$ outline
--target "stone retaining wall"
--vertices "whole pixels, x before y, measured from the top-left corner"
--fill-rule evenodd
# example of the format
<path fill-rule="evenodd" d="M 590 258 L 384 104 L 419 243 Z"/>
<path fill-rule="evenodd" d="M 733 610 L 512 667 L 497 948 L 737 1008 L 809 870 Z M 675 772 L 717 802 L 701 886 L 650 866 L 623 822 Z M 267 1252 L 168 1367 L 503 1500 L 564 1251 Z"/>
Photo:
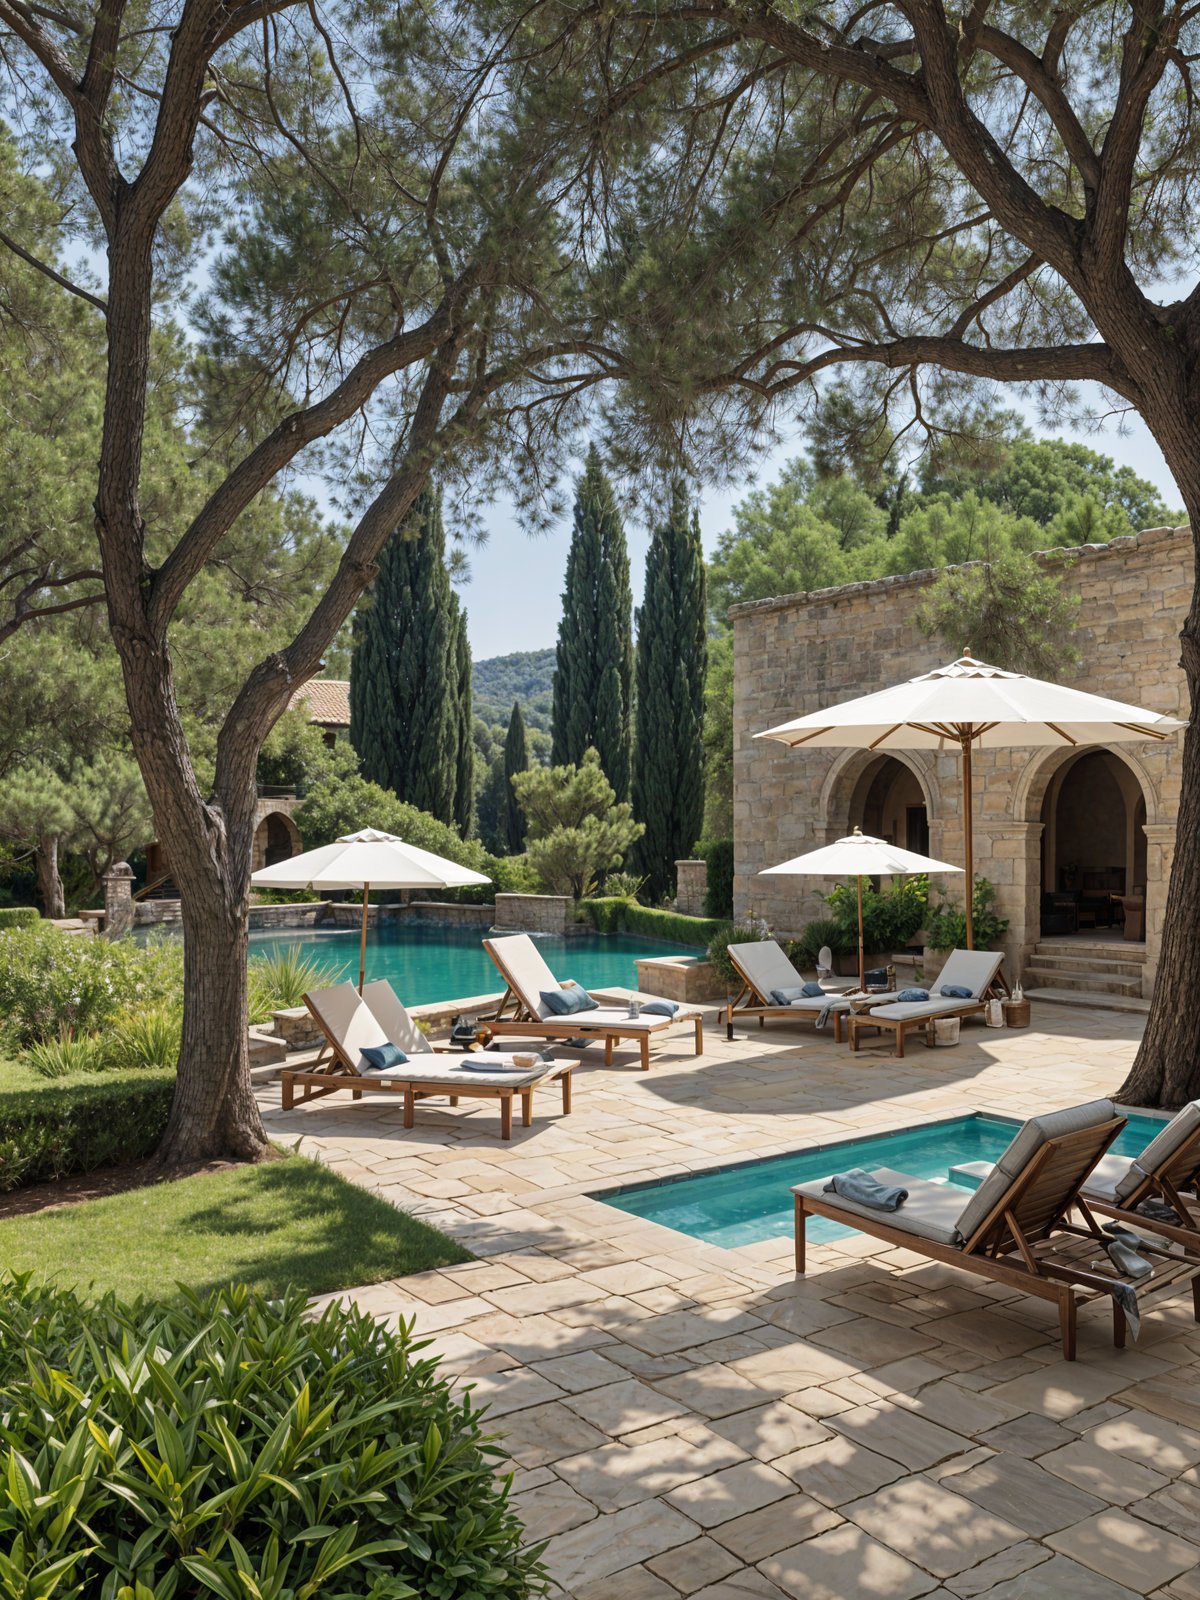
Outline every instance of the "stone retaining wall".
<path fill-rule="evenodd" d="M 499 893 L 495 899 L 494 918 L 497 929 L 508 931 L 523 931 L 565 935 L 573 923 L 574 903 L 570 896 Z"/>
<path fill-rule="evenodd" d="M 478 929 L 485 932 L 493 925 L 496 919 L 495 905 L 491 903 L 475 904 L 414 900 L 407 905 L 390 908 L 396 916 L 404 920 L 434 923 L 446 926 Z"/>
<path fill-rule="evenodd" d="M 712 963 L 697 957 L 672 957 L 637 959 L 638 988 L 639 992 L 688 1004 L 701 1004 L 726 998 L 726 987 Z"/>
<path fill-rule="evenodd" d="M 312 927 L 326 920 L 329 914 L 327 902 L 299 902 L 251 906 L 249 912 L 249 925 L 251 929 Z"/>

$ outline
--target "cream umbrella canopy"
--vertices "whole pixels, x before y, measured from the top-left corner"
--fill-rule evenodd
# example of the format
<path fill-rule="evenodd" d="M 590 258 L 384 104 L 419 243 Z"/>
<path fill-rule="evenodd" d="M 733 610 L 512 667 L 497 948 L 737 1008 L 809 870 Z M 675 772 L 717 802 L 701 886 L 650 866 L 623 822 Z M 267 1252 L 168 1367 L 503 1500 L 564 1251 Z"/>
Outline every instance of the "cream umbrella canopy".
<path fill-rule="evenodd" d="M 756 735 L 797 747 L 856 747 L 874 751 L 959 748 L 962 760 L 967 945 L 973 947 L 972 899 L 974 882 L 972 763 L 973 749 L 1036 746 L 1078 746 L 1164 740 L 1186 725 L 1177 719 L 1114 700 L 1001 669 L 976 660 L 967 652 L 958 660 L 895 686 L 782 724 Z"/>
<path fill-rule="evenodd" d="M 885 840 L 865 835 L 856 827 L 851 834 L 826 846 L 761 871 L 762 875 L 855 876 L 857 887 L 859 987 L 865 987 L 865 969 L 862 894 L 863 876 L 888 876 L 933 873 L 961 873 L 964 869 L 899 848 Z"/>
<path fill-rule="evenodd" d="M 360 944 L 360 971 L 358 988 L 362 991 L 365 974 L 365 950 L 370 889 L 452 888 L 485 884 L 491 881 L 488 877 L 381 831 L 366 829 L 251 874 L 252 885 L 265 888 L 362 889 L 363 903 Z"/>

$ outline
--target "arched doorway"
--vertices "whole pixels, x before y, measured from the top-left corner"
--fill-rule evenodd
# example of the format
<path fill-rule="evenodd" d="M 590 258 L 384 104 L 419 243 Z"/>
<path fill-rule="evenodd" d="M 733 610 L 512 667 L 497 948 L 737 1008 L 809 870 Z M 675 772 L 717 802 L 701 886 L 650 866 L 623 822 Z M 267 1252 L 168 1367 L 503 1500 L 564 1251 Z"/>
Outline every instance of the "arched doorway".
<path fill-rule="evenodd" d="M 253 869 L 257 870 L 292 858 L 301 848 L 299 833 L 290 817 L 282 812 L 271 812 L 260 821 L 255 831 L 253 855 Z"/>
<path fill-rule="evenodd" d="M 859 827 L 862 832 L 924 855 L 929 855 L 929 817 L 926 796 L 915 771 L 893 756 L 883 755 L 876 758 L 860 775 L 852 793 L 849 809 L 848 828 Z"/>
<path fill-rule="evenodd" d="M 1146 801 L 1135 772 L 1111 750 L 1095 749 L 1082 752 L 1059 767 L 1048 782 L 1042 806 L 1041 931 L 1043 935 L 1125 938 L 1126 942 L 1142 940 L 1147 876 Z"/>

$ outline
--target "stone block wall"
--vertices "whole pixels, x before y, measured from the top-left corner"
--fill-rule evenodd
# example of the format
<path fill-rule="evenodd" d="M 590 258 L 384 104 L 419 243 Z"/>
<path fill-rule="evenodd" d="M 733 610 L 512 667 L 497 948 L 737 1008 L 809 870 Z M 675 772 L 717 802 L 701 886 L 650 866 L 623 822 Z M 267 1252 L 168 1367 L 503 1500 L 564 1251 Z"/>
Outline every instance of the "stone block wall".
<path fill-rule="evenodd" d="M 760 878 L 760 870 L 840 837 L 863 816 L 864 797 L 880 754 L 850 749 L 804 751 L 753 736 L 775 724 L 914 677 L 962 653 L 921 635 L 913 614 L 935 573 L 922 573 L 742 605 L 731 612 L 734 629 L 734 758 L 735 910 L 764 917 L 778 930 L 791 933 L 827 911 L 822 898 L 831 884 L 800 877 Z M 1186 683 L 1179 665 L 1178 634 L 1190 602 L 1194 565 L 1191 535 L 1187 527 L 1155 529 L 1110 544 L 1042 554 L 1038 560 L 1081 597 L 1075 641 L 1081 665 L 1055 675 L 1059 681 L 1174 716 L 1187 717 Z M 1009 975 L 1020 972 L 1041 934 L 1043 800 L 1056 773 L 1079 753 L 1061 746 L 975 753 L 975 869 L 998 887 L 998 909 L 1011 923 L 1005 944 Z M 1146 954 L 1144 993 L 1150 994 L 1158 961 L 1180 783 L 1182 734 L 1162 742 L 1112 745 L 1112 753 L 1133 775 L 1146 807 Z M 964 859 L 959 751 L 932 750 L 888 752 L 912 772 L 921 788 L 928 820 L 930 856 L 954 863 Z"/>
<path fill-rule="evenodd" d="M 570 896 L 500 893 L 495 898 L 495 927 L 509 931 L 523 931 L 565 935 L 572 921 L 575 906 Z"/>

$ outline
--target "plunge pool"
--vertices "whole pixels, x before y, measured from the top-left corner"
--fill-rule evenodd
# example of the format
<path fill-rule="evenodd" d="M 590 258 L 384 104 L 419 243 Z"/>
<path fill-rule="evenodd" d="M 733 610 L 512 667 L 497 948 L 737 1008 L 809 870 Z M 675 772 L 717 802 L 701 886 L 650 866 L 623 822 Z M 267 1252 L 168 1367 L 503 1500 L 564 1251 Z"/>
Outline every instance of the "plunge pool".
<path fill-rule="evenodd" d="M 977 1113 L 873 1136 L 841 1140 L 775 1157 L 719 1168 L 713 1171 L 596 1193 L 592 1197 L 625 1212 L 721 1247 L 731 1248 L 780 1237 L 792 1238 L 794 1222 L 792 1185 L 858 1166 L 869 1170 L 882 1166 L 928 1180 L 951 1182 L 951 1169 L 966 1162 L 995 1161 L 1009 1144 L 1021 1123 L 996 1116 Z M 1132 1112 L 1111 1150 L 1134 1158 L 1163 1127 L 1163 1119 Z M 809 1216 L 806 1235 L 811 1242 L 830 1242 L 853 1231 L 828 1219 Z M 964 1206 L 972 1187 L 963 1184 Z"/>

